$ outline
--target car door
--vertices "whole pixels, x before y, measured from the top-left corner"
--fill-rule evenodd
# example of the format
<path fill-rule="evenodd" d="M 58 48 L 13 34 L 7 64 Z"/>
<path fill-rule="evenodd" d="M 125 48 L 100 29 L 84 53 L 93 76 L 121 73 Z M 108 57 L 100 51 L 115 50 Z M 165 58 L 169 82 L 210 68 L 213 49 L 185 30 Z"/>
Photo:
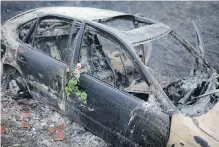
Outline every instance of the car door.
<path fill-rule="evenodd" d="M 74 38 L 77 32 L 73 25 L 76 24 L 71 20 L 62 18 L 54 16 L 44 16 L 46 17 L 39 18 L 35 28 L 30 33 L 26 42 L 20 44 L 18 48 L 17 55 L 17 62 L 22 71 L 30 89 L 32 95 L 42 101 L 42 100 L 57 109 L 64 110 L 64 105 L 62 104 L 63 92 L 63 88 L 65 83 L 66 73 L 66 69 L 72 58 L 71 54 L 74 50 L 70 46 L 71 42 Z"/>
<path fill-rule="evenodd" d="M 116 41 L 102 34 L 106 34 L 91 26 L 86 25 L 79 51 L 75 51 L 80 53 L 79 57 L 79 61 L 82 65 L 83 73 L 80 78 L 80 87 L 84 89 L 88 96 L 86 103 L 82 101 L 74 94 L 71 95 L 68 103 L 67 114 L 70 118 L 83 126 L 88 130 L 115 146 L 166 146 L 169 132 L 169 116 L 154 107 L 145 100 L 144 101 L 135 96 L 123 91 L 133 83 L 131 81 L 140 82 L 134 79 L 139 79 L 139 75 L 137 69 L 131 61 L 130 57 L 123 47 Z"/>

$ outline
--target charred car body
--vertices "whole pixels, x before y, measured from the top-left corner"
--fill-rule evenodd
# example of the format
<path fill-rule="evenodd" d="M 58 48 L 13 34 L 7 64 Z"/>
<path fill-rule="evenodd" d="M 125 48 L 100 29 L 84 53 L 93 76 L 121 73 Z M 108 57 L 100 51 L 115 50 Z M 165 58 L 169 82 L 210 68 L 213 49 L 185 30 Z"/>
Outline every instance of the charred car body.
<path fill-rule="evenodd" d="M 199 34 L 197 30 L 198 47 L 192 46 L 166 25 L 137 15 L 130 15 L 119 12 L 91 8 L 69 7 L 50 7 L 31 10 L 23 13 L 5 22 L 1 31 L 2 38 L 1 43 L 3 71 L 2 78 L 2 90 L 9 88 L 13 94 L 23 94 L 23 90 L 27 90 L 33 97 L 47 104 L 77 122 L 96 135 L 115 146 L 219 146 L 218 121 L 219 104 L 217 102 L 218 96 L 218 71 L 209 66 L 204 57 L 204 51 Z M 62 94 L 68 78 L 66 70 L 70 65 L 75 65 L 80 62 L 85 72 L 80 77 L 79 86 L 85 90 L 88 96 L 86 105 L 73 93 L 67 98 Z"/>

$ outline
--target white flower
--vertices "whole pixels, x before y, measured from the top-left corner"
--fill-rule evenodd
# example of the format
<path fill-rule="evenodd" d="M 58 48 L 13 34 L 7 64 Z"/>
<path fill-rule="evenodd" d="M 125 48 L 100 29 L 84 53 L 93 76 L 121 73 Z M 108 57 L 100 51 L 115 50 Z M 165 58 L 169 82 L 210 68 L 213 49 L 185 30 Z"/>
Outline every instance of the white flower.
<path fill-rule="evenodd" d="M 80 70 L 82 66 L 81 63 L 77 63 L 76 67 L 79 71 Z"/>
<path fill-rule="evenodd" d="M 75 69 L 74 72 L 74 76 L 77 78 L 81 77 L 80 76 L 80 71 L 77 69 Z"/>

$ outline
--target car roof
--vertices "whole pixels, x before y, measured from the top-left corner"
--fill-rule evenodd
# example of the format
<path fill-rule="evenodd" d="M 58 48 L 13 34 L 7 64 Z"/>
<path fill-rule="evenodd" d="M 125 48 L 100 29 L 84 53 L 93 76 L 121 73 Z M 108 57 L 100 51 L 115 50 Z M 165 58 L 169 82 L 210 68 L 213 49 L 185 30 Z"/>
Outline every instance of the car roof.
<path fill-rule="evenodd" d="M 168 26 L 158 22 L 153 23 L 155 24 L 145 26 L 143 27 L 138 28 L 127 31 L 122 31 L 100 23 L 92 21 L 89 22 L 89 23 L 94 25 L 97 26 L 102 29 L 107 30 L 107 32 L 109 32 L 113 33 L 114 36 L 116 36 L 124 41 L 128 45 L 131 47 L 139 44 L 154 40 L 159 38 L 165 35 L 171 31 L 172 29 Z"/>
<path fill-rule="evenodd" d="M 131 46 L 137 43 L 143 43 L 141 42 L 152 40 L 162 36 L 164 34 L 168 33 L 171 29 L 167 26 L 162 23 L 153 20 L 147 19 L 153 22 L 152 25 L 146 25 L 146 26 L 127 31 L 119 30 L 114 28 L 94 21 L 95 20 L 105 19 L 120 16 L 127 16 L 128 14 L 121 12 L 120 12 L 109 10 L 95 8 L 85 7 L 44 7 L 42 8 L 38 8 L 27 11 L 24 12 L 12 18 L 5 22 L 5 24 L 1 27 L 6 28 L 1 31 L 3 32 L 7 32 L 11 30 L 15 30 L 22 24 L 30 20 L 39 17 L 37 16 L 56 15 L 65 16 L 74 19 L 83 20 L 92 24 L 99 27 L 103 28 L 109 32 L 113 33 L 113 34 L 121 39 L 125 42 L 130 46 Z M 24 17 L 19 17 L 22 16 Z"/>
<path fill-rule="evenodd" d="M 51 14 L 56 15 L 60 15 L 70 17 L 75 19 L 84 20 L 90 23 L 92 23 L 96 26 L 102 27 L 110 32 L 112 32 L 120 38 L 124 40 L 127 44 L 131 46 L 133 44 L 142 42 L 154 39 L 160 37 L 164 34 L 169 32 L 170 28 L 162 23 L 152 20 L 148 19 L 148 21 L 152 22 L 152 25 L 150 25 L 142 27 L 127 31 L 124 31 L 113 28 L 104 24 L 99 23 L 94 21 L 95 20 L 105 19 L 120 16 L 128 16 L 128 14 L 126 13 L 115 11 L 103 9 L 87 7 L 43 7 L 45 8 L 40 8 L 36 9 L 36 13 L 38 13 L 38 15 L 47 15 Z"/>
<path fill-rule="evenodd" d="M 124 15 L 128 15 L 125 13 L 114 11 L 108 10 L 95 8 L 85 7 L 44 7 L 42 8 L 37 8 L 36 10 L 38 14 L 47 15 L 51 14 L 62 15 L 77 19 L 84 20 L 94 20 L 101 19 L 118 16 Z"/>

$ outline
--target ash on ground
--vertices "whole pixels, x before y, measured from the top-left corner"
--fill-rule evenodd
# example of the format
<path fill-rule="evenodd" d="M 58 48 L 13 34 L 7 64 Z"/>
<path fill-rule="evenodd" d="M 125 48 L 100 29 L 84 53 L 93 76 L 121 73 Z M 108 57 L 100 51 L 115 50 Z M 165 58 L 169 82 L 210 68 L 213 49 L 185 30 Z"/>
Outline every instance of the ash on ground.
<path fill-rule="evenodd" d="M 69 121 L 68 118 L 54 111 L 48 106 L 46 106 L 32 99 L 25 99 L 15 100 L 5 95 L 1 97 L 1 143 L 2 147 L 16 147 L 20 146 L 25 147 L 67 147 L 71 146 L 78 147 L 105 147 L 109 146 L 108 144 L 98 137 L 87 131 L 83 127 L 78 124 L 74 122 Z"/>

